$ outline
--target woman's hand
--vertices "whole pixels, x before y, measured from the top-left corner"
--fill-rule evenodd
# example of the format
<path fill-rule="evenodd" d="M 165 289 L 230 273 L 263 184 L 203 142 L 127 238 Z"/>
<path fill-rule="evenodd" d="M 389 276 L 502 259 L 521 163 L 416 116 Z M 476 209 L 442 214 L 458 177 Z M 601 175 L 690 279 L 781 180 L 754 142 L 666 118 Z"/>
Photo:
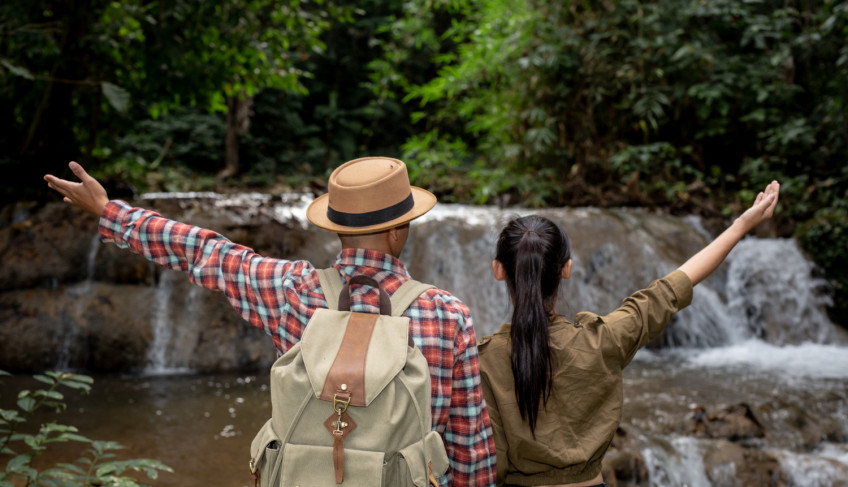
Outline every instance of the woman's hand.
<path fill-rule="evenodd" d="M 732 249 L 750 230 L 763 221 L 772 217 L 776 205 L 778 201 L 779 185 L 778 181 L 772 181 L 763 192 L 759 193 L 751 207 L 735 220 L 732 225 L 728 228 L 709 244 L 683 264 L 679 269 L 688 275 L 694 287 L 709 275 L 721 264 Z"/>
<path fill-rule="evenodd" d="M 762 222 L 772 217 L 779 198 L 779 183 L 773 180 L 764 190 L 758 194 L 752 206 L 736 219 L 736 223 L 742 225 L 746 232 L 752 229 Z"/>
<path fill-rule="evenodd" d="M 100 216 L 109 199 L 105 190 L 101 184 L 95 179 L 87 174 L 83 167 L 77 163 L 73 161 L 69 163 L 70 170 L 80 179 L 80 183 L 61 179 L 49 174 L 44 176 L 45 181 L 47 181 L 49 187 L 55 190 L 64 196 L 64 201 L 79 207 L 84 210 L 94 214 Z"/>

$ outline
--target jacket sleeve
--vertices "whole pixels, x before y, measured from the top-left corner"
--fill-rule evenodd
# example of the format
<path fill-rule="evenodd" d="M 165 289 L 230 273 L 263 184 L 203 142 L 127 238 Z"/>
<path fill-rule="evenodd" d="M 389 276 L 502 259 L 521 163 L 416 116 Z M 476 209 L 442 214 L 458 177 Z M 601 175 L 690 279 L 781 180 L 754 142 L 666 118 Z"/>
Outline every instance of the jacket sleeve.
<path fill-rule="evenodd" d="M 653 282 L 646 288 L 636 292 L 625 300 L 619 308 L 607 315 L 597 318 L 605 327 L 610 342 L 606 348 L 613 347 L 623 367 L 631 361 L 637 351 L 648 343 L 665 329 L 675 313 L 689 305 L 692 301 L 693 287 L 687 275 L 681 271 L 676 270 L 663 278 Z"/>

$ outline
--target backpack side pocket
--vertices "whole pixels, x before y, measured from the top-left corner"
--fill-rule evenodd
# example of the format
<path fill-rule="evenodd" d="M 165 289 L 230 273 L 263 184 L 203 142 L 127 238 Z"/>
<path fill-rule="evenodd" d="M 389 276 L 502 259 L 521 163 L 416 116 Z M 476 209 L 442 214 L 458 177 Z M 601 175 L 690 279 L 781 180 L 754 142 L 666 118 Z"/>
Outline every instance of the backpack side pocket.
<path fill-rule="evenodd" d="M 261 487 L 268 487 L 280 483 L 274 480 L 275 467 L 281 453 L 281 443 L 272 425 L 272 421 L 268 420 L 263 426 L 257 434 L 251 444 L 252 457 L 250 463 L 250 470 L 252 475 L 259 478 Z M 278 468 L 275 472 L 279 472 Z"/>
<path fill-rule="evenodd" d="M 398 456 L 402 458 L 398 461 L 397 472 L 407 477 L 400 479 L 399 485 L 407 485 L 419 487 L 426 487 L 432 485 L 432 481 L 437 480 L 447 472 L 449 466 L 449 462 L 441 436 L 434 431 L 430 431 L 423 439 L 400 450 Z"/>

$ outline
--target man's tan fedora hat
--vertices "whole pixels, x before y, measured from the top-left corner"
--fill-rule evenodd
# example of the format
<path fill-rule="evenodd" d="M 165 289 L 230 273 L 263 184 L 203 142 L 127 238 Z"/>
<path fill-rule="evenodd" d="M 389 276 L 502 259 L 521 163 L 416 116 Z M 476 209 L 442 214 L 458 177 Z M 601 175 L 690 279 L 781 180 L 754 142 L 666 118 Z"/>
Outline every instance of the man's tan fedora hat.
<path fill-rule="evenodd" d="M 436 204 L 436 198 L 430 191 L 410 185 L 406 166 L 401 160 L 385 157 L 366 157 L 348 161 L 334 170 L 328 181 L 328 192 L 314 200 L 307 209 L 307 218 L 314 224 L 323 229 L 342 234 L 363 234 L 377 232 L 404 224 L 426 213 Z"/>

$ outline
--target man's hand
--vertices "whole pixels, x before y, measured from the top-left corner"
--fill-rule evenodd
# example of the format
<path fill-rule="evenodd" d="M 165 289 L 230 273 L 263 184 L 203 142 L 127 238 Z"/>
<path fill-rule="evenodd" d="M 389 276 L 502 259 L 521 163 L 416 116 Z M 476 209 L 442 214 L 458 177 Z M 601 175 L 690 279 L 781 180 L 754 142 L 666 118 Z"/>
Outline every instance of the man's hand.
<path fill-rule="evenodd" d="M 92 177 L 88 175 L 81 165 L 73 161 L 69 163 L 70 169 L 81 182 L 75 182 L 61 179 L 49 174 L 43 177 L 47 182 L 49 187 L 55 190 L 64 196 L 64 201 L 72 204 L 99 217 L 109 200 L 106 192 L 102 185 Z"/>

